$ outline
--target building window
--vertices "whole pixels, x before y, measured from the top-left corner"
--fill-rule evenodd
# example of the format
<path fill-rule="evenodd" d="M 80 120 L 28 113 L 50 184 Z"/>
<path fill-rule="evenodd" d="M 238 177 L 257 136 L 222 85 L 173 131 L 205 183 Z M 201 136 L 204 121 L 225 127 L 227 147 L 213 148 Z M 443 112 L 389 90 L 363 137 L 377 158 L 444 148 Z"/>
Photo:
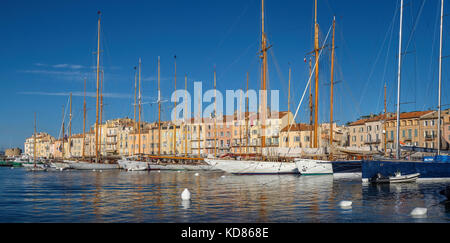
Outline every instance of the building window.
<path fill-rule="evenodd" d="M 416 128 L 414 133 L 415 137 L 419 136 L 418 135 L 418 132 Z"/>

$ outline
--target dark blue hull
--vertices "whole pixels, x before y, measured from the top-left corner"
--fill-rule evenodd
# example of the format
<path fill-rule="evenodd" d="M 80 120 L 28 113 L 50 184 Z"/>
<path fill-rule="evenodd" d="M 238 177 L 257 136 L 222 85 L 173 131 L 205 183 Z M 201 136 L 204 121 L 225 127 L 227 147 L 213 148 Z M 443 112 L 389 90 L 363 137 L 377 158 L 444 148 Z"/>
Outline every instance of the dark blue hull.
<path fill-rule="evenodd" d="M 361 173 L 362 171 L 362 166 L 361 161 L 334 161 L 330 163 L 332 163 L 333 173 Z"/>
<path fill-rule="evenodd" d="M 426 179 L 450 178 L 450 163 L 434 162 L 427 162 L 397 161 L 362 161 L 362 180 L 368 179 L 374 177 L 377 173 L 381 173 L 384 176 L 394 175 L 393 174 L 398 171 L 404 175 L 409 174 L 420 173 L 419 179 Z"/>

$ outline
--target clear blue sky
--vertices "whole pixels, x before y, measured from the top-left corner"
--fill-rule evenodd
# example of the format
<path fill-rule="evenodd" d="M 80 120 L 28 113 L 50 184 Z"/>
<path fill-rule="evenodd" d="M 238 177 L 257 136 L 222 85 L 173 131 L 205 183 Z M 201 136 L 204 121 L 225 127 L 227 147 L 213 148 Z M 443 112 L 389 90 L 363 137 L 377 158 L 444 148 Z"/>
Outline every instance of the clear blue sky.
<path fill-rule="evenodd" d="M 105 118 L 133 117 L 134 76 L 133 69 L 141 56 L 144 102 L 152 102 L 157 95 L 157 57 L 161 57 L 162 95 L 166 100 L 173 90 L 174 68 L 173 56 L 177 54 L 177 88 L 184 88 L 184 73 L 188 74 L 189 89 L 192 90 L 194 81 L 203 81 L 203 91 L 212 88 L 213 70 L 216 65 L 218 90 L 245 88 L 246 71 L 250 72 L 250 88 L 256 89 L 260 87 L 258 50 L 260 39 L 260 0 L 226 0 L 104 1 L 10 1 L 2 1 L 0 12 L 0 74 L 1 90 L 0 149 L 12 146 L 23 147 L 24 139 L 33 133 L 33 113 L 37 113 L 39 130 L 58 137 L 61 124 L 62 106 L 67 106 L 68 92 L 73 92 L 73 133 L 82 132 L 83 76 L 88 78 L 88 92 L 95 92 L 95 73 L 92 67 L 96 65 L 97 11 L 102 11 L 102 64 L 104 68 Z M 395 111 L 399 16 L 399 0 L 360 1 L 354 0 L 319 0 L 318 20 L 323 40 L 336 14 L 336 76 L 334 118 L 341 124 L 371 113 L 380 113 L 383 109 L 383 84 L 388 84 L 388 111 Z M 313 0 L 266 0 L 266 29 L 272 49 L 269 53 L 269 89 L 280 89 L 281 109 L 287 110 L 288 70 L 290 64 L 292 68 L 291 107 L 296 109 L 307 80 L 308 66 L 304 61 L 305 55 L 313 49 Z M 402 111 L 422 110 L 437 107 L 438 50 L 439 44 L 439 1 L 409 0 L 404 12 L 403 51 L 408 53 L 404 55 L 401 93 Z M 319 118 L 321 122 L 329 121 L 330 50 L 326 50 L 320 65 L 320 89 Z M 443 61 L 443 104 L 449 104 L 449 62 L 447 58 Z M 444 26 L 444 56 L 450 55 L 449 21 L 446 16 Z M 157 108 L 148 104 L 144 106 L 144 120 L 151 122 L 157 118 Z M 95 98 L 88 97 L 88 124 L 95 122 Z M 306 100 L 301 108 L 298 121 L 305 122 L 309 120 Z M 165 103 L 162 111 L 171 111 L 172 103 Z M 165 112 L 162 119 L 169 120 L 169 113 Z M 449 13 L 447 5 L 444 12 Z"/>

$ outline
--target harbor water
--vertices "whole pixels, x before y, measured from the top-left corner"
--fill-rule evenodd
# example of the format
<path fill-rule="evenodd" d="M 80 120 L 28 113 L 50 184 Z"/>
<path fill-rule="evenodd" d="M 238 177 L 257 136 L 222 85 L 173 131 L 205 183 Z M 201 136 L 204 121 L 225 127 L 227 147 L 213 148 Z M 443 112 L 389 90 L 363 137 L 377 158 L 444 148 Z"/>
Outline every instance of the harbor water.
<path fill-rule="evenodd" d="M 119 170 L 107 171 L 83 171 L 71 170 L 63 171 L 31 172 L 21 168 L 13 168 L 1 167 L 0 172 L 0 222 L 74 222 L 78 223 L 107 222 L 188 223 L 368 223 L 376 222 L 385 223 L 408 223 L 423 222 L 443 223 L 450 222 L 450 205 L 439 191 L 450 185 L 450 181 L 434 181 L 373 186 L 361 182 L 361 177 L 340 177 L 331 175 L 317 176 L 282 175 L 259 175 L 237 176 L 219 172 L 155 171 L 128 172 Z M 427 209 L 426 215 L 418 216 L 410 216 L 411 211 L 418 207 Z M 187 187 L 192 198 L 186 201 L 181 199 L 181 194 Z M 352 201 L 351 207 L 344 208 L 338 205 L 342 201 Z"/>

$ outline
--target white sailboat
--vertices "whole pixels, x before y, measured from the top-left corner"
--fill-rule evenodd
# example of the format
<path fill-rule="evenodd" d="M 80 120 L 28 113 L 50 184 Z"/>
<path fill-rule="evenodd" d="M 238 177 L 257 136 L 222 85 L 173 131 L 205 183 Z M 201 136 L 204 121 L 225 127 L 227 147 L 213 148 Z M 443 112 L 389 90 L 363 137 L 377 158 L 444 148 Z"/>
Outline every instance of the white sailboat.
<path fill-rule="evenodd" d="M 298 158 L 294 160 L 297 168 L 302 175 L 316 175 L 333 174 L 333 167 L 330 161 L 311 159 Z M 314 141 L 314 147 L 317 148 L 318 146 L 318 138 L 317 134 L 318 130 L 318 94 L 319 82 L 318 78 L 319 74 L 318 63 L 320 55 L 319 51 L 321 52 L 323 48 L 319 48 L 319 41 L 318 37 L 319 33 L 319 26 L 317 22 L 317 0 L 315 0 L 315 21 L 314 25 L 315 31 L 314 51 L 315 55 L 315 64 L 314 68 L 315 72 L 315 106 Z M 331 68 L 331 99 L 330 103 L 331 107 L 330 112 L 330 135 L 329 142 L 331 148 L 333 139 L 333 126 L 332 119 L 333 113 L 332 109 L 333 91 L 333 79 L 334 57 L 334 41 L 335 23 L 335 19 L 333 19 L 333 36 L 332 45 Z"/>
<path fill-rule="evenodd" d="M 288 159 L 285 163 L 279 160 L 265 159 L 263 155 L 261 158 L 253 159 L 248 159 L 240 157 L 237 159 L 221 159 L 209 158 L 205 159 L 206 163 L 226 172 L 236 174 L 298 174 L 298 170 L 296 164 Z M 271 47 L 267 45 L 267 38 L 264 29 L 264 0 L 261 1 L 262 19 L 262 44 L 261 48 L 262 70 L 261 74 L 262 88 L 262 92 L 266 91 L 267 60 L 267 50 Z M 261 153 L 262 155 L 265 145 L 265 115 L 267 112 L 265 97 L 263 96 L 261 107 L 262 121 L 261 148 Z"/>
<path fill-rule="evenodd" d="M 99 68 L 100 62 L 100 17 L 100 12 L 99 10 L 98 27 L 98 35 L 97 58 L 97 107 L 96 105 L 97 118 L 95 128 L 95 142 L 96 156 L 95 163 L 84 161 L 75 161 L 65 160 L 64 162 L 68 163 L 72 169 L 85 170 L 102 170 L 119 169 L 119 165 L 116 163 L 101 163 L 101 154 L 98 153 L 101 148 L 101 142 L 99 142 L 99 130 L 98 132 L 99 126 L 98 120 L 99 106 L 99 76 L 100 72 Z M 101 96 L 101 100 L 102 98 L 104 96 Z M 100 144 L 100 149 L 98 148 Z"/>

